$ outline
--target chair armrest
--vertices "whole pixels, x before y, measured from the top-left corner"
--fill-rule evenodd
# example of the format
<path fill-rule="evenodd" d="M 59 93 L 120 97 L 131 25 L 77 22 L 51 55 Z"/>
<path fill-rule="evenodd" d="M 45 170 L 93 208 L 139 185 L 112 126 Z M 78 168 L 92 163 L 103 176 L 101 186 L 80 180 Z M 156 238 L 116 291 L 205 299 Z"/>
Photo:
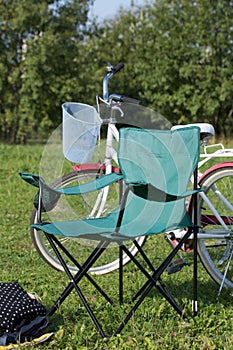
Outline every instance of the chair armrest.
<path fill-rule="evenodd" d="M 196 193 L 203 192 L 204 190 L 204 188 L 198 188 L 194 190 L 188 190 L 183 193 L 182 193 L 181 197 L 186 197 L 192 195 Z"/>
<path fill-rule="evenodd" d="M 135 184 L 135 183 L 130 185 L 133 192 L 138 196 L 145 199 L 150 201 L 163 202 L 168 202 L 180 199 L 185 198 L 196 193 L 203 191 L 203 189 L 201 188 L 194 190 L 188 190 L 182 193 L 170 193 L 163 191 L 149 183 L 147 184 Z"/>
<path fill-rule="evenodd" d="M 55 189 L 46 184 L 43 178 L 37 175 L 32 174 L 28 173 L 20 172 L 19 174 L 23 180 L 24 180 L 30 184 L 38 188 L 40 187 L 40 182 L 42 182 L 46 188 L 46 189 L 59 194 L 72 195 L 77 195 L 95 191 L 99 190 L 116 182 L 117 182 L 123 178 L 123 174 L 113 172 L 115 173 L 108 174 L 87 183 L 85 183 L 78 185 L 72 186 L 65 188 L 57 188 Z"/>
<path fill-rule="evenodd" d="M 23 172 L 19 172 L 20 177 L 25 181 L 30 184 L 39 189 L 34 199 L 34 205 L 35 207 L 38 211 L 38 217 L 41 218 L 41 213 L 44 212 L 52 210 L 55 206 L 60 197 L 61 193 L 57 192 L 57 191 L 46 184 L 43 178 L 37 175 Z"/>
<path fill-rule="evenodd" d="M 123 175 L 119 173 L 114 173 L 108 174 L 90 182 L 78 185 L 65 188 L 58 188 L 54 189 L 49 186 L 45 183 L 43 178 L 37 175 L 23 172 L 20 172 L 19 174 L 23 180 L 24 180 L 35 187 L 40 188 L 36 195 L 34 199 L 34 205 L 38 211 L 38 222 L 41 223 L 42 212 L 47 212 L 53 209 L 59 199 L 61 194 L 70 195 L 78 195 L 99 190 L 113 183 L 117 182 L 123 178 Z"/>
<path fill-rule="evenodd" d="M 69 195 L 75 195 L 82 194 L 90 192 L 95 192 L 93 191 L 99 190 L 123 179 L 123 175 L 119 173 L 115 173 L 108 174 L 95 179 L 95 180 L 89 182 L 74 186 L 69 186 L 71 187 L 57 189 L 58 192 L 62 194 Z"/>
<path fill-rule="evenodd" d="M 35 187 L 39 188 L 39 181 L 40 177 L 37 175 L 32 174 L 24 172 L 19 172 L 19 174 L 22 179 Z"/>

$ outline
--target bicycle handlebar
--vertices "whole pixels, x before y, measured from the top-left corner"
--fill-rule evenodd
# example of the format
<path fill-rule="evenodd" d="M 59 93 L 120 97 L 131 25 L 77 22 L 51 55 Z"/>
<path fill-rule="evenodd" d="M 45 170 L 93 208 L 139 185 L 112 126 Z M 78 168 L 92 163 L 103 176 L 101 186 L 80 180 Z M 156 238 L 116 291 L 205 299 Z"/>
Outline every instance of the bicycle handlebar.
<path fill-rule="evenodd" d="M 106 76 L 104 77 L 103 82 L 103 99 L 106 101 L 108 101 L 109 98 L 108 93 L 108 79 L 109 79 L 114 75 L 120 71 L 124 66 L 125 65 L 121 62 L 114 67 L 111 65 L 110 65 L 106 67 L 108 72 Z"/>
<path fill-rule="evenodd" d="M 122 102 L 136 104 L 138 105 L 141 104 L 141 101 L 133 98 L 122 95 L 116 94 L 112 94 L 109 96 L 109 100 L 117 101 Z"/>
<path fill-rule="evenodd" d="M 114 67 L 112 69 L 113 75 L 117 73 L 122 69 L 124 68 L 124 63 L 121 62 L 119 63 Z"/>
<path fill-rule="evenodd" d="M 108 72 L 106 76 L 104 77 L 103 82 L 103 97 L 104 101 L 109 101 L 109 99 L 110 99 L 121 102 L 126 102 L 136 104 L 140 104 L 140 101 L 136 99 L 124 96 L 123 95 L 113 94 L 109 96 L 108 93 L 108 79 L 109 79 L 114 75 L 124 68 L 124 64 L 123 62 L 119 62 L 114 68 L 111 64 L 106 67 Z"/>

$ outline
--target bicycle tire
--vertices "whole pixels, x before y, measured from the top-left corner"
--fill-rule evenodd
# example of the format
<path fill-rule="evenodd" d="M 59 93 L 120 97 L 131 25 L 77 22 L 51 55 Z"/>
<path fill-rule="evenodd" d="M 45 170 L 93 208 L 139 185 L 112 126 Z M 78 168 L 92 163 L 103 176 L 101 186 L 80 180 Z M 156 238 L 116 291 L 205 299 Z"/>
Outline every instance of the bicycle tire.
<path fill-rule="evenodd" d="M 57 270 L 63 271 L 63 268 L 54 253 L 49 247 L 47 240 L 43 232 L 31 228 L 31 239 L 38 253 L 43 259 L 47 263 L 53 268 Z M 82 170 L 78 172 L 72 172 L 55 181 L 51 186 L 53 188 L 73 185 L 76 183 L 80 183 L 92 180 L 100 176 L 100 172 L 95 169 L 90 169 L 86 170 Z M 119 268 L 119 255 L 115 245 L 109 248 L 109 252 L 104 253 L 105 260 L 100 262 L 100 265 L 96 265 L 90 269 L 90 273 L 98 275 L 105 274 L 113 271 Z M 81 208 L 81 213 L 79 209 L 79 215 L 83 218 L 88 216 L 92 210 L 93 206 L 96 201 L 96 194 L 91 193 L 84 196 L 61 196 L 64 197 L 71 197 L 72 203 L 68 203 L 68 206 L 73 206 Z M 89 255 L 89 246 L 93 245 L 92 241 L 76 239 L 60 238 L 67 247 L 69 244 L 69 249 L 77 256 L 83 255 L 83 259 L 85 260 L 85 255 Z M 116 194 L 112 195 L 113 189 L 111 188 L 107 199 L 105 211 L 109 211 L 118 205 L 119 201 L 119 198 L 115 198 Z M 32 211 L 30 223 L 37 223 L 37 211 L 34 207 Z M 138 250 L 132 242 L 130 242 L 130 250 L 133 255 L 136 255 Z M 48 213 L 49 217 L 56 220 L 56 207 Z M 124 265 L 130 261 L 130 259 L 125 253 L 123 256 L 123 263 Z M 139 245 L 143 245 L 145 241 L 146 237 L 141 237 L 137 239 Z M 72 265 L 69 265 L 70 270 L 75 274 L 78 270 L 76 266 Z M 60 212 L 62 204 L 57 204 L 59 208 L 58 212 Z M 77 215 L 77 210 L 73 214 Z M 117 188 L 116 193 L 120 192 Z M 81 203 L 77 201 L 83 201 Z"/>
<path fill-rule="evenodd" d="M 225 232 L 223 227 L 217 219 L 215 214 L 210 209 L 199 194 L 198 203 L 198 214 L 200 229 L 199 233 L 217 233 L 216 229 L 223 233 L 223 239 L 218 239 L 198 238 L 197 247 L 200 259 L 204 267 L 208 273 L 217 284 L 221 285 L 223 279 L 223 275 L 226 268 L 227 260 L 230 256 L 230 252 L 226 254 L 227 248 L 231 248 L 233 241 L 233 237 L 231 234 L 229 238 L 224 237 Z M 222 219 L 227 226 L 230 232 L 232 232 L 233 219 L 232 212 L 224 203 L 223 201 L 214 194 L 214 190 L 217 189 L 221 192 L 228 201 L 233 204 L 233 164 L 226 166 L 222 163 L 218 168 L 208 173 L 208 175 L 203 177 L 199 184 L 204 188 L 204 192 L 215 208 L 221 215 Z M 223 286 L 224 288 L 233 289 L 233 261 L 231 261 Z M 226 258 L 224 262 L 224 252 Z"/>

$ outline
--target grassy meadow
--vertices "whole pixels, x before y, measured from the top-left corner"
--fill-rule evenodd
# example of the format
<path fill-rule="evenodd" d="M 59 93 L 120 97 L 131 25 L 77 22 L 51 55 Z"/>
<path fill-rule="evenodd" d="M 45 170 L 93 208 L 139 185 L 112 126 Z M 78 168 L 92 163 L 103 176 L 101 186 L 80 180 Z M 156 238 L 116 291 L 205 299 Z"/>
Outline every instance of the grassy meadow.
<path fill-rule="evenodd" d="M 205 272 L 200 262 L 198 262 L 198 308 L 198 315 L 193 319 L 191 310 L 192 288 L 192 253 L 184 255 L 190 265 L 184 267 L 181 272 L 169 276 L 165 274 L 164 278 L 176 297 L 180 304 L 185 306 L 186 318 L 182 320 L 154 288 L 151 293 L 119 336 L 108 339 L 102 339 L 97 332 L 85 309 L 74 292 L 70 296 L 62 305 L 59 311 L 51 317 L 47 328 L 47 332 L 54 332 L 54 336 L 46 343 L 39 345 L 40 349 L 73 350 L 92 349 L 105 350 L 122 349 L 147 350 L 155 349 L 184 350 L 233 350 L 233 321 L 232 298 L 227 290 L 222 292 L 219 302 L 216 302 L 218 287 Z M 0 282 L 18 281 L 25 290 L 36 293 L 42 300 L 43 304 L 49 307 L 66 285 L 67 279 L 64 273 L 55 271 L 40 258 L 33 245 L 30 237 L 29 224 L 35 189 L 21 180 L 18 174 L 19 171 L 38 173 L 43 146 L 12 146 L 0 145 L 0 187 L 1 191 L 0 200 L 0 211 L 1 219 L 0 223 L 1 245 L 0 276 Z M 100 318 L 103 328 L 110 333 L 117 328 L 122 316 L 127 309 L 134 288 L 142 283 L 143 279 L 132 264 L 128 264 L 125 269 L 125 303 L 120 307 L 118 303 L 117 284 L 118 273 L 114 272 L 107 275 L 94 277 L 110 294 L 115 302 L 115 307 L 110 306 L 84 279 L 80 284 Z M 145 248 L 155 263 L 163 256 L 165 250 L 169 248 L 162 235 L 147 240 Z"/>

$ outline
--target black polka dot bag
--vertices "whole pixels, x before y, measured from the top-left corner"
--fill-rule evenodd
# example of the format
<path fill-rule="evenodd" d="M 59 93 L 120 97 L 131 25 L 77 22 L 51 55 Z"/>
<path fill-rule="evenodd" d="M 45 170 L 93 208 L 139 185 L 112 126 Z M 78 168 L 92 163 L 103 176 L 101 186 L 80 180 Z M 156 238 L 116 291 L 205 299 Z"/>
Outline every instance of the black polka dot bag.
<path fill-rule="evenodd" d="M 42 334 L 42 330 L 46 327 L 48 323 L 46 315 L 46 309 L 37 299 L 32 297 L 16 282 L 2 283 L 0 281 L 0 346 L 23 341 L 26 339 L 32 339 Z"/>

